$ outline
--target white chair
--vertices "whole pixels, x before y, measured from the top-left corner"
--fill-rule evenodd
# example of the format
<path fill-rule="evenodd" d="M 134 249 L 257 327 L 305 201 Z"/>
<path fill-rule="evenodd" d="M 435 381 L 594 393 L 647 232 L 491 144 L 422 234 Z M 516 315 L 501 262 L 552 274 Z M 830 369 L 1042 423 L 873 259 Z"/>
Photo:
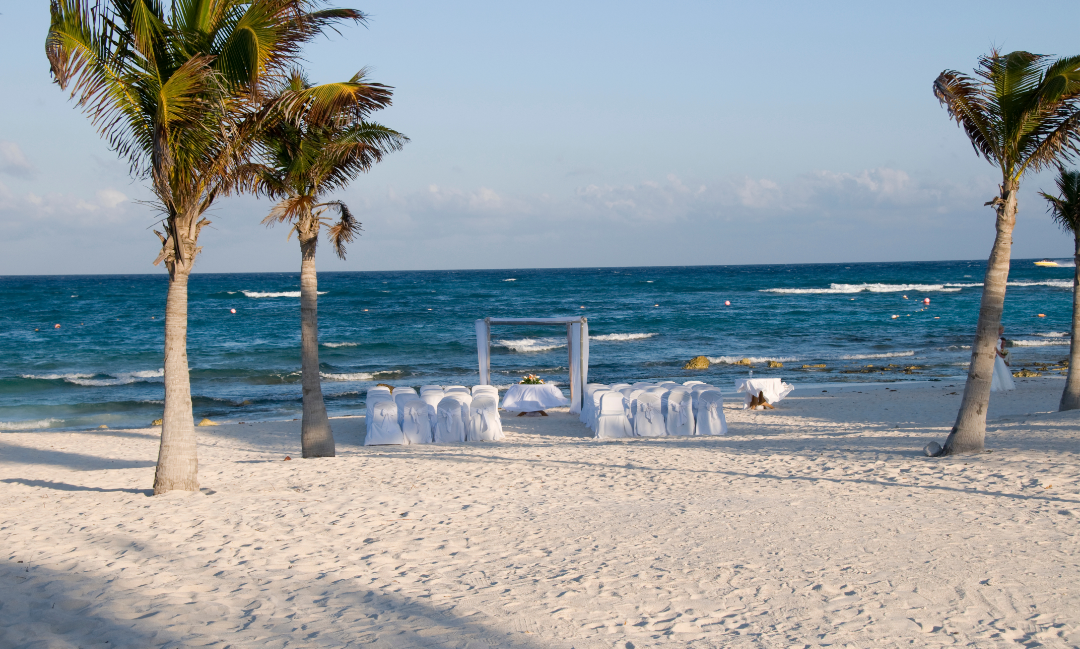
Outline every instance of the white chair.
<path fill-rule="evenodd" d="M 610 385 L 610 389 L 614 391 L 619 391 L 623 389 L 623 388 L 627 388 L 632 387 L 630 383 L 618 383 Z"/>
<path fill-rule="evenodd" d="M 411 388 L 396 388 L 392 394 L 393 398 L 398 408 L 399 425 L 403 425 L 404 411 L 404 404 L 407 402 L 418 398 L 416 392 Z"/>
<path fill-rule="evenodd" d="M 669 389 L 680 387 L 678 383 L 671 381 L 660 382 L 659 386 Z"/>
<path fill-rule="evenodd" d="M 662 394 L 668 391 L 669 388 L 658 386 L 651 386 L 645 389 L 646 392 L 657 394 Z"/>
<path fill-rule="evenodd" d="M 628 420 L 633 428 L 634 407 L 634 403 L 639 395 L 644 393 L 644 391 L 640 389 L 631 388 L 623 389 L 621 392 L 624 396 L 624 408 L 627 414 Z"/>
<path fill-rule="evenodd" d="M 444 391 L 448 394 L 452 392 L 463 392 L 467 394 L 471 394 L 468 389 L 464 386 L 447 386 Z"/>
<path fill-rule="evenodd" d="M 437 425 L 434 436 L 436 443 L 449 443 L 462 442 L 466 440 L 465 427 L 462 417 L 462 402 L 452 396 L 448 396 L 439 402 L 437 409 Z"/>
<path fill-rule="evenodd" d="M 436 385 L 423 385 L 420 389 L 421 394 L 428 390 L 436 390 L 441 392 L 443 390 L 442 386 Z"/>
<path fill-rule="evenodd" d="M 589 421 L 585 422 L 587 427 L 595 431 L 596 431 L 597 422 L 601 411 L 601 400 L 604 395 L 610 393 L 611 391 L 607 389 L 600 389 L 593 392 L 591 396 L 591 405 L 589 415 Z"/>
<path fill-rule="evenodd" d="M 718 390 L 708 390 L 700 393 L 695 411 L 696 419 L 696 435 L 713 436 L 726 435 L 727 429 L 727 424 L 723 409 L 723 394 Z"/>
<path fill-rule="evenodd" d="M 434 432 L 437 424 L 437 408 L 439 403 L 445 396 L 441 389 L 437 391 L 433 390 L 423 391 L 419 398 L 427 404 L 429 417 L 431 421 L 431 427 Z"/>
<path fill-rule="evenodd" d="M 618 392 L 608 391 L 606 392 L 598 393 L 601 397 L 599 414 L 595 431 L 595 437 L 599 439 L 632 438 L 633 432 L 625 414 L 623 395 Z"/>
<path fill-rule="evenodd" d="M 459 402 L 461 410 L 461 417 L 464 429 L 465 437 L 465 441 L 469 441 L 472 430 L 471 416 L 469 410 L 473 398 L 470 393 L 454 392 L 447 395 Z"/>
<path fill-rule="evenodd" d="M 635 389 L 641 389 L 643 390 L 653 386 L 654 384 L 646 382 L 639 382 L 632 385 Z"/>
<path fill-rule="evenodd" d="M 468 437 L 468 441 L 501 441 L 504 437 L 501 425 L 501 420 L 498 410 L 498 403 L 496 399 L 487 394 L 480 394 L 473 399 L 469 407 L 471 431 Z"/>
<path fill-rule="evenodd" d="M 378 401 L 373 408 L 369 408 L 369 414 L 372 418 L 372 423 L 369 431 L 365 438 L 364 446 L 383 445 L 403 445 L 408 443 L 403 434 L 398 422 L 397 406 L 393 400 Z"/>
<path fill-rule="evenodd" d="M 687 391 L 672 391 L 668 393 L 667 412 L 665 416 L 666 431 L 669 436 L 688 436 L 694 434 L 694 419 L 692 405 L 692 395 Z"/>
<path fill-rule="evenodd" d="M 367 434 L 371 432 L 372 423 L 375 419 L 374 414 L 374 406 L 380 402 L 394 402 L 388 390 L 386 392 L 378 391 L 368 391 L 365 403 L 366 417 L 365 423 Z"/>
<path fill-rule="evenodd" d="M 403 435 L 409 444 L 432 444 L 434 440 L 429 413 L 429 407 L 427 403 L 419 399 L 414 398 L 405 402 L 404 407 L 402 431 Z"/>
<path fill-rule="evenodd" d="M 600 384 L 586 384 L 584 391 L 584 396 L 581 413 L 579 418 L 582 422 L 591 427 L 590 423 L 594 418 L 592 394 L 599 389 L 607 389 L 607 386 Z"/>
<path fill-rule="evenodd" d="M 685 381 L 682 385 L 688 387 L 696 385 L 702 385 L 706 383 L 702 381 L 690 380 L 692 381 Z"/>
<path fill-rule="evenodd" d="M 498 390 L 496 387 L 489 385 L 477 385 L 472 388 L 472 396 L 476 397 L 481 393 L 485 393 L 494 394 L 497 400 L 498 396 Z"/>
<path fill-rule="evenodd" d="M 635 410 L 633 423 L 635 436 L 642 437 L 660 437 L 666 435 L 665 422 L 661 410 L 661 400 L 658 394 L 645 391 L 636 398 L 634 406 Z"/>

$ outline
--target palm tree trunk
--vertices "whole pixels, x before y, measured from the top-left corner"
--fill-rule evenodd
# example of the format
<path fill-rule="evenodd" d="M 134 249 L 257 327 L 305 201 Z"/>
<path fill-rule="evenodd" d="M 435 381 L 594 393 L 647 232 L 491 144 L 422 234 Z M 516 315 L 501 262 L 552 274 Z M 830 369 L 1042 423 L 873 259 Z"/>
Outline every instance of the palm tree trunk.
<path fill-rule="evenodd" d="M 190 267 L 190 263 L 185 267 L 171 268 L 165 318 L 164 382 L 165 392 L 165 403 L 158 461 L 154 481 L 154 495 L 174 490 L 197 491 L 199 487 L 197 477 L 198 465 L 186 347 L 187 317 L 187 289 Z"/>
<path fill-rule="evenodd" d="M 1077 336 L 1080 331 L 1080 236 L 1076 236 L 1075 240 L 1074 257 L 1074 263 L 1077 267 L 1074 271 L 1074 285 L 1073 308 L 1071 331 L 1069 366 L 1066 385 L 1062 395 L 1059 407 L 1060 411 L 1080 409 L 1080 369 L 1076 369 L 1080 361 L 1080 346 L 1076 342 Z"/>
<path fill-rule="evenodd" d="M 1016 184 L 1001 185 L 1000 197 L 991 202 L 996 206 L 996 236 L 987 266 L 975 340 L 973 345 L 970 366 L 960 409 L 956 421 L 942 451 L 943 455 L 980 452 L 984 449 L 987 412 L 1010 262 L 1012 235 L 1017 209 Z"/>
<path fill-rule="evenodd" d="M 301 334 L 303 411 L 301 433 L 302 457 L 335 457 L 335 443 L 329 423 L 321 388 L 320 369 L 318 354 L 317 278 L 315 264 L 315 255 L 318 231 L 318 222 L 304 231 L 298 228 L 302 256 L 301 275 Z"/>

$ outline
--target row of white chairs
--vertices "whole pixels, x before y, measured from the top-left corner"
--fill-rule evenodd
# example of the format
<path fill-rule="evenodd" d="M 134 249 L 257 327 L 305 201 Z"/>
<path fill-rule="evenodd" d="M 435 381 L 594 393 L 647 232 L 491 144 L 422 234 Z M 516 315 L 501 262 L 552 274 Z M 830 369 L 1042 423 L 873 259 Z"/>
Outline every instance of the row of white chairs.
<path fill-rule="evenodd" d="M 588 384 L 585 389 L 580 420 L 594 432 L 596 438 L 658 437 L 665 436 L 726 435 L 727 423 L 723 411 L 723 395 L 719 388 L 700 381 L 690 381 L 680 385 L 674 382 L 622 384 Z"/>
<path fill-rule="evenodd" d="M 424 385 L 419 394 L 412 388 L 399 387 L 392 390 L 382 385 L 368 390 L 366 402 L 367 409 L 365 445 L 398 445 L 484 441 L 499 441 L 504 438 L 498 408 L 498 390 L 492 386 L 476 386 L 470 391 L 467 387 Z"/>

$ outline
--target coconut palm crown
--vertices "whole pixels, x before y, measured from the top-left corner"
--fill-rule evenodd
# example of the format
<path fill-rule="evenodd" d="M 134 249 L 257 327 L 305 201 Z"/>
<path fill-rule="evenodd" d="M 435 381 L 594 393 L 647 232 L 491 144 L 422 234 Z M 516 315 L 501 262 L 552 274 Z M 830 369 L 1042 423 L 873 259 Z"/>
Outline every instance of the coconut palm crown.
<path fill-rule="evenodd" d="M 1080 147 L 1080 57 L 1053 58 L 1021 51 L 1003 54 L 995 50 L 981 58 L 974 77 L 950 70 L 943 71 L 933 83 L 933 92 L 948 113 L 964 130 L 976 152 L 1001 170 L 1000 194 L 985 204 L 994 207 L 996 214 L 996 236 L 987 265 L 975 340 L 962 402 L 954 427 L 938 454 L 977 452 L 984 448 L 986 416 L 995 357 L 995 350 L 1004 302 L 1020 181 L 1025 173 L 1054 167 L 1075 155 Z"/>
<path fill-rule="evenodd" d="M 259 143 L 261 163 L 253 166 L 252 181 L 257 192 L 280 200 L 263 221 L 267 225 L 286 222 L 291 223 L 290 234 L 296 232 L 301 251 L 301 340 L 303 413 L 301 431 L 302 454 L 305 458 L 335 456 L 335 445 L 321 390 L 318 353 L 317 288 L 315 257 L 319 233 L 323 225 L 328 225 L 327 234 L 339 258 L 345 259 L 345 246 L 360 232 L 360 224 L 342 200 L 325 200 L 330 193 L 343 189 L 361 173 L 367 171 L 388 153 L 402 148 L 409 138 L 394 130 L 366 120 L 369 113 L 390 105 L 392 94 L 390 87 L 368 81 L 364 69 L 345 82 L 312 86 L 302 72 L 297 69 L 286 81 L 278 94 L 280 107 L 260 132 Z M 322 215 L 331 210 L 338 216 L 336 222 Z"/>
<path fill-rule="evenodd" d="M 328 8 L 322 0 L 91 0 L 51 0 L 46 52 L 54 79 L 81 107 L 113 150 L 129 161 L 132 174 L 148 180 L 163 218 L 160 251 L 155 265 L 164 261 L 169 277 L 165 330 L 165 402 L 160 450 L 154 485 L 155 493 L 198 489 L 196 453 L 186 349 L 188 276 L 198 252 L 199 232 L 209 223 L 202 216 L 217 197 L 238 190 L 246 155 L 269 110 L 265 90 L 287 74 L 296 61 L 302 45 L 341 21 L 362 22 L 366 17 L 356 10 Z"/>
<path fill-rule="evenodd" d="M 1080 171 L 1066 169 L 1062 167 L 1056 180 L 1058 195 L 1053 196 L 1044 192 L 1039 193 L 1049 204 L 1048 211 L 1055 222 L 1065 231 L 1074 237 L 1074 266 L 1073 309 L 1071 329 L 1069 370 L 1066 383 L 1059 406 L 1059 411 L 1080 409 L 1080 359 L 1080 346 L 1075 343 L 1080 332 Z"/>

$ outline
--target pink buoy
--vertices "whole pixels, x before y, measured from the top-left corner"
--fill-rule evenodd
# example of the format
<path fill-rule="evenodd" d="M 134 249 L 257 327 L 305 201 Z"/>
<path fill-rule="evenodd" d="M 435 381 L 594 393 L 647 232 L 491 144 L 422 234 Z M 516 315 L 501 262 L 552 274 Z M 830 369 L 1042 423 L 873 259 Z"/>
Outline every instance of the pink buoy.
<path fill-rule="evenodd" d="M 730 306 L 731 304 L 731 302 L 729 301 L 725 301 L 725 306 Z"/>
<path fill-rule="evenodd" d="M 924 298 L 923 303 L 928 305 L 929 303 L 930 305 L 930 298 Z"/>
<path fill-rule="evenodd" d="M 233 308 L 229 311 L 233 314 L 235 314 L 237 309 Z"/>

